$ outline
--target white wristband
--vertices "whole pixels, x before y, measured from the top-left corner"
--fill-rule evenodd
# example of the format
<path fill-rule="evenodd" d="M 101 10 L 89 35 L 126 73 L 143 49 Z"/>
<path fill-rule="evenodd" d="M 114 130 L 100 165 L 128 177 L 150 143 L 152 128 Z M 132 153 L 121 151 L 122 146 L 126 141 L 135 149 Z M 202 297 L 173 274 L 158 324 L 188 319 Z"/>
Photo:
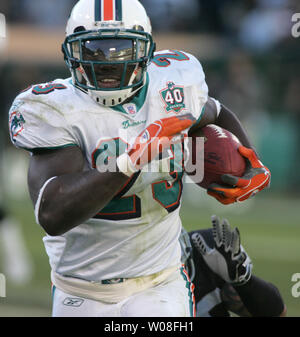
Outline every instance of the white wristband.
<path fill-rule="evenodd" d="M 39 211 L 42 198 L 44 191 L 46 187 L 53 179 L 57 178 L 57 176 L 54 176 L 47 180 L 42 187 L 39 192 L 38 198 L 36 202 L 34 211 L 35 215 L 36 223 L 40 225 L 39 220 Z"/>
<path fill-rule="evenodd" d="M 135 173 L 138 171 L 133 165 L 127 153 L 123 153 L 122 155 L 117 158 L 117 165 L 119 169 L 121 172 L 129 177 L 130 177 Z"/>

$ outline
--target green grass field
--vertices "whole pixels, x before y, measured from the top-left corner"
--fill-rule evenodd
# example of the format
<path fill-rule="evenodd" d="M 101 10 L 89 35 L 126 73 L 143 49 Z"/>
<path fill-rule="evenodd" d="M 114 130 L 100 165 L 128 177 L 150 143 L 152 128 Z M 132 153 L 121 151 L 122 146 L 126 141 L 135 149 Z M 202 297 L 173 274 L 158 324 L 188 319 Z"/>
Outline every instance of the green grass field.
<path fill-rule="evenodd" d="M 241 232 L 242 244 L 253 260 L 254 266 L 253 273 L 275 284 L 280 290 L 288 309 L 288 316 L 300 316 L 300 298 L 294 298 L 291 293 L 292 283 L 291 278 L 294 273 L 300 273 L 300 233 L 299 200 L 293 199 L 289 200 L 276 197 L 264 192 L 257 196 L 246 204 L 227 206 L 220 205 L 211 198 L 207 197 L 201 190 L 194 187 L 188 186 L 184 193 L 184 201 L 181 212 L 184 225 L 189 230 L 199 228 L 205 228 L 210 226 L 210 215 L 215 214 L 228 219 L 233 226 L 238 226 Z M 34 274 L 31 282 L 23 286 L 16 286 L 7 278 L 7 298 L 0 298 L 0 316 L 49 316 L 51 311 L 50 270 L 42 239 L 44 234 L 41 228 L 35 224 L 31 202 L 26 198 L 11 203 L 11 211 L 22 224 L 22 230 L 31 256 L 34 262 Z"/>

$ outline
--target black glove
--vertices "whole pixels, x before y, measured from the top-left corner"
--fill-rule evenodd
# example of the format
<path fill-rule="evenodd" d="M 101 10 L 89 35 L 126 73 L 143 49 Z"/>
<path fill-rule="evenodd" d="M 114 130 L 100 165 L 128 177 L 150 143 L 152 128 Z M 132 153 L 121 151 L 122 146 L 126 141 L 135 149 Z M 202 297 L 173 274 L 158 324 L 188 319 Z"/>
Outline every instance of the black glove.
<path fill-rule="evenodd" d="M 193 233 L 192 238 L 193 245 L 202 254 L 203 258 L 212 271 L 221 277 L 226 282 L 236 285 L 243 285 L 251 278 L 252 264 L 251 260 L 243 248 L 240 243 L 240 235 L 238 229 L 231 230 L 229 223 L 225 218 L 220 225 L 219 219 L 214 214 L 212 217 L 212 222 L 214 242 L 214 247 L 210 248 L 205 240 L 199 232 Z"/>

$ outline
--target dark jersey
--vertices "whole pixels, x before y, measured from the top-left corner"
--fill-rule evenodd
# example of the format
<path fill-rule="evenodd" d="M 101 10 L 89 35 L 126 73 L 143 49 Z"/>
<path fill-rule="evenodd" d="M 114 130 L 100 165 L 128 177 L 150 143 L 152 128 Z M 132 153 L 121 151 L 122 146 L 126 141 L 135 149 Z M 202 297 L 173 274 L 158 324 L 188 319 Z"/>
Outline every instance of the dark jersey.
<path fill-rule="evenodd" d="M 227 283 L 224 281 L 208 267 L 201 254 L 198 250 L 193 247 L 192 254 L 191 258 L 193 259 L 195 271 L 195 275 L 192 281 L 195 286 L 195 290 L 194 291 L 196 303 L 197 316 L 202 317 L 216 317 L 220 316 L 223 317 L 230 316 L 229 312 L 228 312 L 222 299 L 221 292 L 222 287 Z M 203 236 L 209 246 L 213 248 L 214 243 L 211 229 L 207 229 L 203 230 L 189 232 L 190 239 L 193 233 L 198 232 Z M 192 245 L 193 245 L 192 240 L 190 240 Z"/>

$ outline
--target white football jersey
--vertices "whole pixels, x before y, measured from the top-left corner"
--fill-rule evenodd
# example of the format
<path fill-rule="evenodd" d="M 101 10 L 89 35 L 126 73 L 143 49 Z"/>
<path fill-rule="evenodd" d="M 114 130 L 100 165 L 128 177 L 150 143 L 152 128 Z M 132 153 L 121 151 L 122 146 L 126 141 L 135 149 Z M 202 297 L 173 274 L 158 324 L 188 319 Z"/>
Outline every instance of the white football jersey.
<path fill-rule="evenodd" d="M 197 120 L 201 118 L 208 95 L 208 90 L 202 68 L 197 59 L 189 54 L 177 51 L 163 51 L 157 53 L 148 69 L 146 84 L 129 103 L 110 108 L 99 105 L 84 92 L 75 87 L 70 79 L 59 79 L 46 84 L 34 85 L 19 95 L 15 100 L 11 108 L 9 117 L 11 138 L 15 146 L 31 151 L 38 148 L 59 148 L 69 146 L 78 146 L 82 151 L 91 170 L 101 163 L 105 164 L 107 158 L 117 149 L 117 154 L 123 153 L 132 139 L 139 135 L 145 127 L 156 120 L 167 117 L 191 113 Z M 181 224 L 179 213 L 182 190 L 182 172 L 176 172 L 176 167 L 182 164 L 173 153 L 182 152 L 182 145 L 178 144 L 169 149 L 171 172 L 143 172 L 135 175 L 110 203 L 91 219 L 60 236 L 45 236 L 44 241 L 52 270 L 61 275 L 92 281 L 105 280 L 115 278 L 128 278 L 149 275 L 180 264 L 181 249 L 178 238 L 181 230 Z"/>

